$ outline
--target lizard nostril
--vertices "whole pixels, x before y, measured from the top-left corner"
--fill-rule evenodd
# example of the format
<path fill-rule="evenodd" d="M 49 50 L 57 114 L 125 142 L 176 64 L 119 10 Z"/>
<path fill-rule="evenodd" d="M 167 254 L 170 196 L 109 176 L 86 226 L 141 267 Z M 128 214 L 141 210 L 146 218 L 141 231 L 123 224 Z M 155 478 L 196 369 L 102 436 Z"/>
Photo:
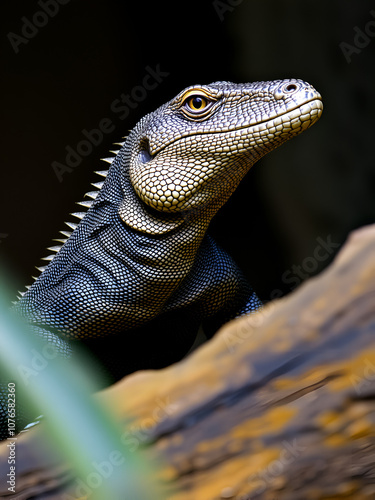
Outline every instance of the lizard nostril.
<path fill-rule="evenodd" d="M 295 84 L 289 84 L 285 87 L 285 91 L 288 92 L 293 92 L 297 90 L 297 85 Z"/>

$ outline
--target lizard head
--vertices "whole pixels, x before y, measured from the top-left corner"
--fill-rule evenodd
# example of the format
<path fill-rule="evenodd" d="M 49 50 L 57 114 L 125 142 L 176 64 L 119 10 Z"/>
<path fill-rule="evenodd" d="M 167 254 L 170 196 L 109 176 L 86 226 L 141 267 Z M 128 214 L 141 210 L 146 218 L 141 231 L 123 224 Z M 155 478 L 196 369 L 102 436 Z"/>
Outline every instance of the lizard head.
<path fill-rule="evenodd" d="M 228 82 L 217 82 L 207 85 L 196 85 L 183 90 L 172 100 L 144 118 L 129 135 L 130 148 L 129 173 L 131 183 L 138 197 L 149 207 L 157 212 L 169 213 L 174 221 L 182 221 L 189 211 L 206 210 L 213 215 L 225 202 L 254 163 L 264 155 L 309 127 L 319 119 L 323 107 L 320 94 L 309 84 L 301 80 L 290 79 L 267 82 L 259 82 L 247 84 L 235 84 Z"/>

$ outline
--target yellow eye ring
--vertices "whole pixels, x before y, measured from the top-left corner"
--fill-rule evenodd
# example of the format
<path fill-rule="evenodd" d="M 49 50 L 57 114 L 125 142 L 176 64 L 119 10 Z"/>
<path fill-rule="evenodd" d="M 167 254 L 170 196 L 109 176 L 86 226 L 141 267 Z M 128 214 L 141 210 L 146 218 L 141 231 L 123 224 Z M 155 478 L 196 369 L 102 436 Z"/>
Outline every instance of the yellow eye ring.
<path fill-rule="evenodd" d="M 194 88 L 187 91 L 182 95 L 179 106 L 185 117 L 196 120 L 200 121 L 207 118 L 210 115 L 212 107 L 217 100 L 217 98 L 208 94 L 204 89 Z"/>
<path fill-rule="evenodd" d="M 209 102 L 207 98 L 201 95 L 197 94 L 198 95 L 193 95 L 189 96 L 187 100 L 185 105 L 188 106 L 189 110 L 194 112 L 198 112 L 202 111 L 208 106 Z"/>
<path fill-rule="evenodd" d="M 183 96 L 182 103 L 182 110 L 189 116 L 193 118 L 198 118 L 206 113 L 211 107 L 215 100 L 210 98 L 206 93 L 198 89 L 192 89 Z"/>

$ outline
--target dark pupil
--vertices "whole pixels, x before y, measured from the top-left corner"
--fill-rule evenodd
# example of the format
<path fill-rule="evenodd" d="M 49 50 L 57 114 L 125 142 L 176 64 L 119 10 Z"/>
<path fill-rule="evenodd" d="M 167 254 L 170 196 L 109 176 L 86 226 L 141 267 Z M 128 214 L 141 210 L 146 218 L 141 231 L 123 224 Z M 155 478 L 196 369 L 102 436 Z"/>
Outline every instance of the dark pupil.
<path fill-rule="evenodd" d="M 195 109 L 200 109 L 203 105 L 203 99 L 200 97 L 194 97 L 192 100 L 192 104 Z"/>

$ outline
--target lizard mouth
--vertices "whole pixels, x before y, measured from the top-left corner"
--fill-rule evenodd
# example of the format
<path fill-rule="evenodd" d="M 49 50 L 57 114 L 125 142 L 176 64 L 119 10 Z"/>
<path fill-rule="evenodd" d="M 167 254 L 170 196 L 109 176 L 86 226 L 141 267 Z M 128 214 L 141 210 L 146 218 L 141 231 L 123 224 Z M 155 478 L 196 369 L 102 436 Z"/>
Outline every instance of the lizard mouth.
<path fill-rule="evenodd" d="M 181 212 L 205 205 L 211 200 L 223 199 L 234 190 L 239 181 L 261 157 L 313 125 L 322 114 L 323 106 L 320 94 L 314 90 L 305 96 L 307 89 L 303 88 L 304 93 L 295 96 L 293 100 L 284 100 L 278 104 L 279 97 L 275 92 L 275 100 L 261 96 L 267 104 L 261 114 L 258 102 L 254 102 L 251 109 L 251 115 L 247 118 L 248 108 L 240 107 L 233 119 L 228 119 L 225 127 L 215 126 L 215 122 L 197 126 L 188 131 L 184 129 L 166 143 L 156 142 L 154 151 L 151 137 L 144 137 L 137 154 L 129 165 L 130 180 L 140 199 L 148 206 L 160 212 Z"/>
<path fill-rule="evenodd" d="M 151 144 L 148 144 L 148 160 L 154 159 L 160 153 L 175 143 L 183 139 L 195 136 L 216 135 L 224 133 L 234 133 L 246 129 L 251 129 L 255 133 L 261 133 L 275 129 L 275 131 L 268 134 L 271 140 L 274 132 L 279 132 L 275 135 L 293 136 L 308 128 L 316 122 L 321 116 L 323 109 L 322 97 L 318 94 L 312 98 L 294 106 L 282 113 L 278 114 L 273 117 L 267 117 L 257 122 L 252 123 L 250 122 L 237 127 L 233 127 L 223 128 L 218 131 L 212 130 L 198 130 L 194 132 L 179 135 L 169 142 L 153 150 Z"/>

